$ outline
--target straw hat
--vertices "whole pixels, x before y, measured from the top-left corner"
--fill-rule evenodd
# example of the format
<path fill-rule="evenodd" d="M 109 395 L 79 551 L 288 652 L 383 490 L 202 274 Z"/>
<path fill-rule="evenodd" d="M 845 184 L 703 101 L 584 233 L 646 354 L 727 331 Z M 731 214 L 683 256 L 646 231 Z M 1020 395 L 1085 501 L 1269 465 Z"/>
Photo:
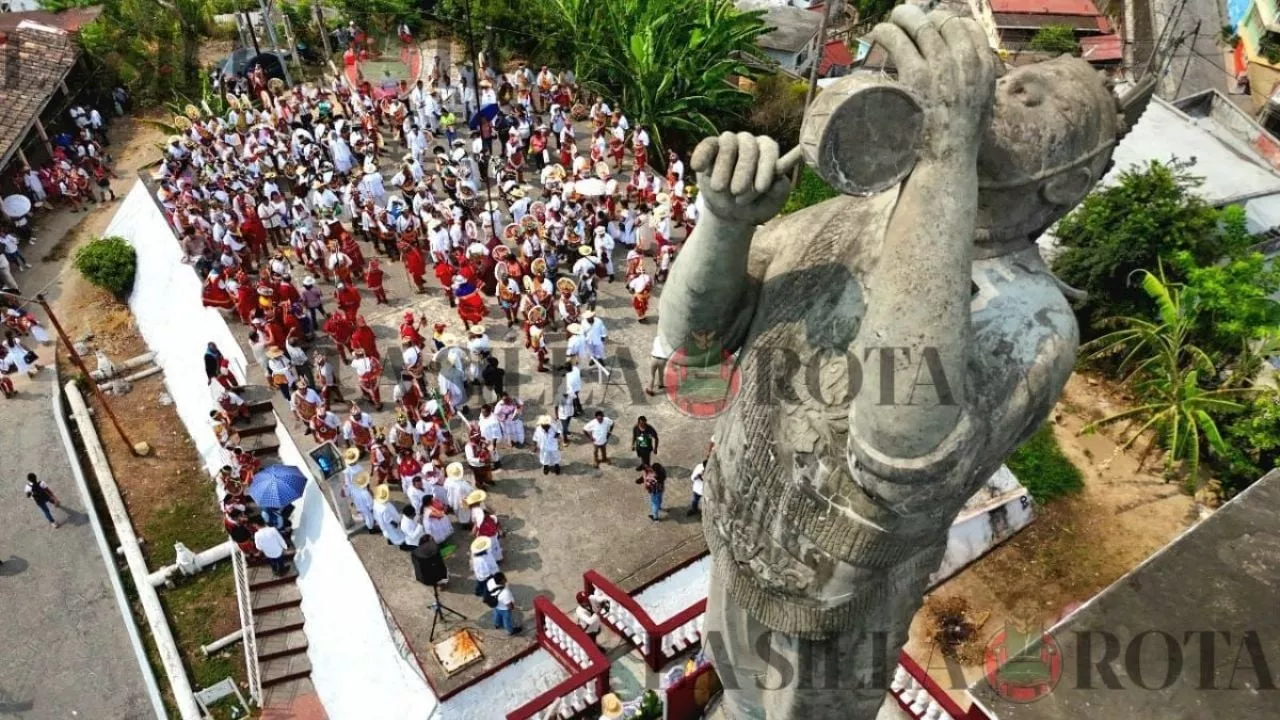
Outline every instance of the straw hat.
<path fill-rule="evenodd" d="M 566 330 L 569 334 L 576 335 L 581 334 L 583 330 L 582 326 L 578 323 L 572 323 L 567 326 Z"/>
<path fill-rule="evenodd" d="M 471 544 L 471 551 L 473 555 L 483 554 L 491 548 L 492 542 L 490 538 L 486 536 L 480 536 L 475 538 Z"/>
<path fill-rule="evenodd" d="M 464 504 L 469 507 L 483 503 L 487 497 L 487 493 L 483 490 L 475 490 L 464 498 Z"/>
<path fill-rule="evenodd" d="M 535 424 L 540 425 L 547 425 L 551 424 L 552 419 L 549 415 L 543 414 L 538 417 Z"/>
<path fill-rule="evenodd" d="M 432 217 L 428 221 L 427 225 L 429 230 L 434 230 L 440 227 L 442 223 L 438 218 Z"/>
<path fill-rule="evenodd" d="M 508 193 L 514 198 L 519 199 L 526 197 L 526 192 L 523 187 L 516 187 Z"/>
<path fill-rule="evenodd" d="M 460 341 L 458 337 L 450 333 L 444 333 L 439 339 L 442 344 L 447 347 L 458 345 Z"/>
<path fill-rule="evenodd" d="M 592 247 L 587 245 L 581 245 L 578 250 L 580 255 L 584 257 L 589 257 L 593 255 L 594 251 Z"/>
<path fill-rule="evenodd" d="M 611 693 L 604 695 L 601 699 L 601 716 L 602 720 L 617 720 L 623 718 L 623 705 L 616 694 Z"/>
<path fill-rule="evenodd" d="M 285 354 L 280 348 L 275 346 L 271 346 L 266 350 L 266 354 L 268 358 L 276 358 L 281 357 Z"/>
<path fill-rule="evenodd" d="M 364 488 L 368 486 L 370 482 L 370 472 L 361 472 L 354 478 L 353 482 L 357 487 Z"/>
<path fill-rule="evenodd" d="M 595 318 L 596 314 L 594 310 L 587 309 L 581 313 L 581 317 L 586 320 L 590 320 Z"/>
<path fill-rule="evenodd" d="M 484 335 L 486 331 L 485 326 L 477 324 L 471 327 L 469 331 L 470 335 L 478 337 Z"/>
<path fill-rule="evenodd" d="M 348 466 L 356 464 L 359 460 L 361 456 L 361 452 L 359 448 L 353 448 L 349 448 L 343 452 L 343 459 L 346 465 Z"/>
<path fill-rule="evenodd" d="M 386 484 L 382 484 L 377 487 L 374 492 L 374 498 L 376 502 L 387 502 L 390 498 L 390 487 Z"/>
<path fill-rule="evenodd" d="M 463 477 L 464 473 L 464 466 L 459 462 L 451 462 L 446 468 L 446 476 L 449 478 L 455 479 Z"/>
<path fill-rule="evenodd" d="M 663 192 L 657 194 L 655 199 L 658 205 L 666 205 L 670 203 L 671 199 L 670 194 Z"/>

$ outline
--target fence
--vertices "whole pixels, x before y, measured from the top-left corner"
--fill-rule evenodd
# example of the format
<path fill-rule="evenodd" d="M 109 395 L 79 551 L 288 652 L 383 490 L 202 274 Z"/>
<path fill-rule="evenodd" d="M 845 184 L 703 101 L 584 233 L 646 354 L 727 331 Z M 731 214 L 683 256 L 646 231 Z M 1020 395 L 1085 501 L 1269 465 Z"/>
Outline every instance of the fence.
<path fill-rule="evenodd" d="M 902 652 L 888 692 L 907 715 L 915 720 L 989 720 L 988 716 L 974 703 L 968 711 L 963 710 L 906 652 Z"/>
<path fill-rule="evenodd" d="M 506 720 L 565 720 L 580 715 L 598 704 L 602 696 L 608 692 L 610 663 L 608 659 L 589 636 L 547 598 L 538 595 L 533 602 L 538 644 L 558 661 L 571 677 L 506 715 Z"/>
<path fill-rule="evenodd" d="M 588 595 L 609 599 L 609 611 L 599 615 L 601 622 L 638 650 L 649 667 L 655 671 L 659 671 L 678 656 L 701 641 L 707 601 L 704 597 L 661 623 L 655 622 L 633 597 L 594 570 L 589 570 L 584 575 L 584 584 Z"/>
<path fill-rule="evenodd" d="M 234 572 L 239 613 L 243 632 L 243 644 L 245 656 L 245 663 L 250 695 L 254 703 L 260 706 L 262 699 L 262 688 L 256 641 L 256 630 L 248 572 L 247 560 L 240 548 L 235 546 L 231 555 Z"/>

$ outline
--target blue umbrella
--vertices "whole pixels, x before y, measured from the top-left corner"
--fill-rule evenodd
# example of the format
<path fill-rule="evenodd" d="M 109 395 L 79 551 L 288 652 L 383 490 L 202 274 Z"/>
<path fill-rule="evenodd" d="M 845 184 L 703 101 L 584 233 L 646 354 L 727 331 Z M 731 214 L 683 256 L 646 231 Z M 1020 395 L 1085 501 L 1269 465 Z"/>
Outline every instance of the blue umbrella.
<path fill-rule="evenodd" d="M 475 130 L 479 129 L 481 118 L 487 119 L 488 121 L 492 122 L 500 112 L 500 106 L 494 102 L 479 109 L 470 119 L 468 123 L 470 129 Z"/>
<path fill-rule="evenodd" d="M 289 465 L 278 464 L 265 467 L 254 475 L 247 493 L 263 508 L 283 508 L 301 497 L 307 483 L 307 479 L 298 468 Z"/>

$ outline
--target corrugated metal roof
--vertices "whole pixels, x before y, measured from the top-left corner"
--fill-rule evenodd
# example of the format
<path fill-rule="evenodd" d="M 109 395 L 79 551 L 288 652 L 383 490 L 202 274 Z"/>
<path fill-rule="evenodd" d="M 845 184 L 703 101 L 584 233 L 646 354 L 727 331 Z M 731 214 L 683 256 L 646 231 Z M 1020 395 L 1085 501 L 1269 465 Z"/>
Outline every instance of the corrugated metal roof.
<path fill-rule="evenodd" d="M 993 13 L 1012 13 L 1095 16 L 1101 15 L 1091 0 L 991 0 L 991 6 Z"/>
<path fill-rule="evenodd" d="M 1112 34 L 1093 36 L 1080 38 L 1081 56 L 1089 62 L 1110 62 L 1123 60 L 1123 41 L 1118 35 Z"/>

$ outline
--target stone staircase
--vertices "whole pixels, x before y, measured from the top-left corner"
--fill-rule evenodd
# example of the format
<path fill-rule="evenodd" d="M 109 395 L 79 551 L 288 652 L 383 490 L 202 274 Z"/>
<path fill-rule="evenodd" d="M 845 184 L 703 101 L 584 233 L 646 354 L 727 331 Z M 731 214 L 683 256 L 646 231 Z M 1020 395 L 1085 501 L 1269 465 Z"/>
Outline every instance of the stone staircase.
<path fill-rule="evenodd" d="M 272 720 L 318 720 L 326 718 L 310 679 L 311 667 L 307 654 L 308 642 L 304 630 L 304 618 L 300 608 L 302 597 L 296 583 L 297 571 L 292 566 L 284 576 L 275 577 L 265 560 L 249 560 L 247 569 L 249 594 L 255 629 L 256 651 L 262 695 L 260 702 L 262 717 Z M 279 441 L 276 435 L 276 417 L 273 413 L 273 401 L 280 396 L 266 386 L 248 386 L 236 390 L 246 402 L 251 412 L 250 419 L 236 424 L 242 446 L 260 460 L 264 466 L 280 462 L 278 454 Z M 295 551 L 289 550 L 286 555 L 292 564 Z"/>

